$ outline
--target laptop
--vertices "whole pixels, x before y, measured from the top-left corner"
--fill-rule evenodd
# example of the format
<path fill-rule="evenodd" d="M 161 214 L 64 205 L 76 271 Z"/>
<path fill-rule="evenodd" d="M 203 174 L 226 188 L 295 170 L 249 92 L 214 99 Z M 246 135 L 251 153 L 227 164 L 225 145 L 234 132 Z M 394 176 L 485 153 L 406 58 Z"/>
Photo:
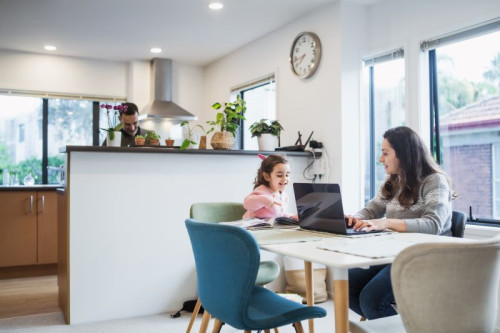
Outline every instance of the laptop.
<path fill-rule="evenodd" d="M 301 183 L 294 183 L 293 185 L 299 221 L 299 225 L 301 229 L 347 235 L 356 235 L 374 233 L 379 233 L 382 231 L 370 231 L 366 232 L 361 230 L 355 231 L 352 227 L 348 227 L 344 214 L 339 184 Z"/>

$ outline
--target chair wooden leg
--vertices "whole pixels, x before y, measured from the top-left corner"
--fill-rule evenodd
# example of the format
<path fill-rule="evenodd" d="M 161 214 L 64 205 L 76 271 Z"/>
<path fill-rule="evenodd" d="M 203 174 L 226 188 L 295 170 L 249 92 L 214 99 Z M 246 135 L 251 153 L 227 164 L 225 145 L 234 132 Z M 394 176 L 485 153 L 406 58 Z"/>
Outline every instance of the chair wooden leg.
<path fill-rule="evenodd" d="M 264 332 L 265 333 L 270 333 L 270 330 L 269 329 L 265 329 Z"/>
<path fill-rule="evenodd" d="M 293 324 L 293 326 L 295 329 L 296 333 L 304 333 L 303 326 L 302 328 L 301 322 L 297 322 Z"/>
<path fill-rule="evenodd" d="M 211 315 L 205 310 L 203 315 L 202 320 L 200 327 L 199 333 L 206 333 L 207 329 L 208 326 L 210 321 Z"/>
<path fill-rule="evenodd" d="M 199 310 L 201 306 L 201 302 L 199 298 L 198 298 L 193 311 L 190 321 L 187 328 L 186 333 L 190 333 L 191 330 L 195 320 L 199 312 Z"/>
<path fill-rule="evenodd" d="M 245 330 L 244 333 L 251 333 L 251 331 L 247 330 Z"/>
<path fill-rule="evenodd" d="M 212 333 L 219 333 L 221 329 L 224 324 L 224 323 L 217 319 L 215 319 L 213 328 Z"/>
<path fill-rule="evenodd" d="M 278 328 L 274 328 L 274 332 L 277 333 L 279 333 Z"/>
<path fill-rule="evenodd" d="M 362 316 L 360 317 L 360 321 L 366 321 L 366 317 Z"/>

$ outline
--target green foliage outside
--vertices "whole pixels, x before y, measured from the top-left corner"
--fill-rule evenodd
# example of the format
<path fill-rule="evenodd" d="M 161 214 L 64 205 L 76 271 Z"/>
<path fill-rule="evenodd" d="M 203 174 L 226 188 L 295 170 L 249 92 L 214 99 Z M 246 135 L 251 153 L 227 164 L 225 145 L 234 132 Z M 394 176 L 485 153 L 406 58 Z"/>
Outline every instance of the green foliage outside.
<path fill-rule="evenodd" d="M 15 174 L 19 180 L 19 184 L 23 185 L 23 180 L 30 172 L 35 179 L 35 184 L 42 184 L 42 160 L 36 157 L 32 157 L 17 164 L 10 163 L 4 164 L 0 161 L 0 169 L 2 169 L 2 173 L 0 173 L 0 184 L 3 184 L 3 169 L 7 169 L 11 175 L 11 178 Z M 51 166 L 59 167 L 64 164 L 64 156 L 52 156 L 48 158 L 48 165 Z M 59 184 L 60 177 L 58 173 L 49 171 L 48 176 L 48 184 Z M 8 155 L 2 153 L 2 158 Z M 4 144 L 0 144 L 0 151 L 2 147 Z"/>
<path fill-rule="evenodd" d="M 495 55 L 490 64 L 483 74 L 484 81 L 478 82 L 472 82 L 468 80 L 462 80 L 456 77 L 453 72 L 454 65 L 453 60 L 448 56 L 442 55 L 438 57 L 438 69 L 439 105 L 440 115 L 444 115 L 452 110 L 460 108 L 493 95 L 500 93 L 500 52 Z"/>

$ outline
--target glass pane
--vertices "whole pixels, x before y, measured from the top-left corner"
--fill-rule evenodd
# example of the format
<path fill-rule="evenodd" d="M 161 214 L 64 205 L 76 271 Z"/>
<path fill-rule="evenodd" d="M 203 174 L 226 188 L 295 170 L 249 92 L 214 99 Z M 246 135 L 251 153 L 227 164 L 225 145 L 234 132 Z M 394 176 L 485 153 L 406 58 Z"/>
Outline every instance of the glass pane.
<path fill-rule="evenodd" d="M 29 97 L 5 96 L 0 96 L 0 169 L 6 169 L 10 173 L 9 182 L 9 186 L 16 183 L 22 185 L 25 176 L 31 172 L 37 184 L 42 182 L 41 170 L 42 166 L 42 99 Z M 8 180 L 3 178 L 3 171 L 2 173 L 2 185 Z"/>
<path fill-rule="evenodd" d="M 252 124 L 262 119 L 267 119 L 276 120 L 276 105 L 275 86 L 275 82 L 273 81 L 247 90 L 242 90 L 244 100 L 245 100 L 247 108 L 245 115 L 246 120 L 244 122 L 244 149 L 249 150 L 258 150 L 257 137 L 252 138 L 249 129 Z"/>
<path fill-rule="evenodd" d="M 378 162 L 381 152 L 381 146 L 383 139 L 383 133 L 387 130 L 393 127 L 400 126 L 405 124 L 405 64 L 404 59 L 397 59 L 391 61 L 373 65 L 373 88 L 374 94 L 373 99 L 374 111 L 374 144 L 370 149 L 375 152 L 375 170 L 366 169 L 369 174 L 373 173 L 375 181 L 375 185 L 372 191 L 376 193 L 387 177 L 383 166 Z M 372 196 L 370 190 L 370 182 L 365 183 L 365 197 L 368 201 Z M 370 151 L 367 151 L 367 163 L 370 164 Z M 364 178 L 369 180 L 369 175 Z"/>
<path fill-rule="evenodd" d="M 92 101 L 84 100 L 54 99 L 50 99 L 48 105 L 48 184 L 58 184 L 62 181 L 61 176 L 60 168 L 64 163 L 65 154 L 60 154 L 59 149 L 67 145 L 83 145 L 88 146 L 92 145 Z"/>
<path fill-rule="evenodd" d="M 471 205 L 474 217 L 493 218 L 500 218 L 495 207 L 495 201 L 499 199 L 496 192 L 494 179 L 500 178 L 498 161 L 495 145 L 500 143 L 500 84 L 500 31 L 445 46 L 436 49 L 438 88 L 438 95 L 441 155 L 442 166 L 452 178 L 455 192 L 459 195 L 453 202 L 453 209 L 468 212 Z"/>

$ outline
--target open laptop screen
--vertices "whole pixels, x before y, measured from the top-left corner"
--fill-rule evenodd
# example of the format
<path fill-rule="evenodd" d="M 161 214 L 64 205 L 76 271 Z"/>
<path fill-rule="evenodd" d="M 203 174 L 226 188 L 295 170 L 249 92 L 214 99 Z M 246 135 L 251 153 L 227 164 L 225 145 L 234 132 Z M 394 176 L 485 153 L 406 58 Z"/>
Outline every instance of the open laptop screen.
<path fill-rule="evenodd" d="M 339 184 L 296 183 L 294 184 L 294 191 L 298 215 L 301 228 L 313 230 L 344 234 L 346 233 L 346 228 Z"/>

